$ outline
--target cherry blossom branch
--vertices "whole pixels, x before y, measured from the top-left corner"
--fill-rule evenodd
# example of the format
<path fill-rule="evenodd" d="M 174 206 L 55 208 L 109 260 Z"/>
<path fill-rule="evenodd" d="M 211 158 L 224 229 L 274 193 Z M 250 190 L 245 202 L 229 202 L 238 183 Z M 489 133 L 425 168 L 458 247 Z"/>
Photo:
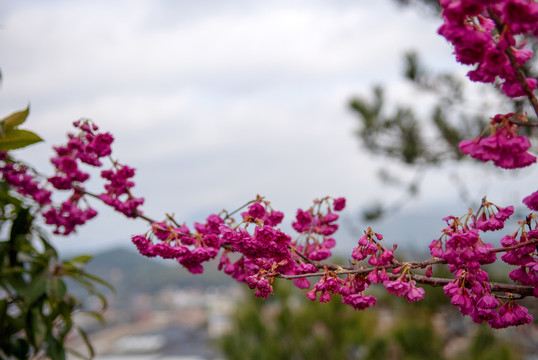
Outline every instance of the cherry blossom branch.
<path fill-rule="evenodd" d="M 319 269 L 325 269 L 325 271 L 321 272 L 291 275 L 275 274 L 274 277 L 290 280 L 311 277 L 320 277 L 327 274 L 327 270 L 331 270 L 336 275 L 346 275 L 350 274 L 361 275 L 365 275 L 379 269 L 379 267 L 359 268 L 355 268 L 351 266 L 345 266 L 317 261 L 311 261 L 298 251 L 295 251 L 301 258 Z M 528 296 L 533 296 L 533 287 L 513 284 L 490 282 L 491 291 L 500 292 L 507 292 L 520 295 L 521 298 Z M 401 266 L 406 266 L 410 269 L 424 268 L 431 265 L 438 264 L 447 264 L 444 259 L 434 258 L 429 260 L 418 262 L 408 262 L 401 264 L 395 259 L 391 265 L 383 266 L 388 270 Z M 441 278 L 422 276 L 424 275 L 411 274 L 411 278 L 418 283 L 434 286 L 444 286 L 454 281 L 454 278 Z M 531 245 L 538 244 L 538 239 L 533 239 L 526 242 L 507 247 L 492 249 L 488 252 L 492 253 L 505 252 Z M 387 274 L 391 280 L 396 280 L 402 276 L 399 274 Z"/>
<path fill-rule="evenodd" d="M 326 268 L 334 271 L 338 271 L 338 274 L 363 274 L 368 273 L 376 269 L 376 267 L 358 269 L 352 266 L 346 266 L 318 261 L 312 261 L 294 248 L 293 247 L 295 253 L 303 259 L 317 268 L 322 269 Z M 406 262 L 410 269 L 424 268 L 430 265 L 441 264 L 446 264 L 445 260 L 437 258 L 418 262 Z M 538 244 L 538 239 L 530 239 L 532 240 L 507 247 L 497 248 L 489 250 L 490 253 L 494 253 L 505 252 L 524 247 L 535 244 Z M 297 275 L 282 275 L 278 277 L 286 279 L 292 279 L 304 277 L 313 277 L 322 275 L 325 273 L 321 272 L 319 273 L 313 273 Z M 395 260 L 395 264 L 384 266 L 387 269 L 405 265 Z"/>
<path fill-rule="evenodd" d="M 325 269 L 325 271 L 321 272 L 292 275 L 287 275 L 275 273 L 271 276 L 289 280 L 312 277 L 320 277 L 326 274 L 327 270 L 333 271 L 335 275 L 367 275 L 380 267 L 360 268 L 311 260 L 304 254 L 293 246 L 289 245 L 290 250 L 298 256 L 304 261 L 319 269 Z M 529 286 L 525 286 L 513 284 L 490 282 L 489 284 L 492 291 L 501 292 L 507 292 L 520 295 L 521 298 L 533 295 L 533 288 Z M 400 263 L 395 259 L 391 260 L 391 264 L 382 267 L 388 270 L 393 269 L 399 266 L 406 266 L 410 269 L 424 268 L 436 264 L 446 264 L 445 260 L 437 258 L 433 258 L 425 261 Z M 410 274 L 410 277 L 418 283 L 433 286 L 444 286 L 454 281 L 453 279 L 447 278 L 429 277 L 416 274 Z M 531 245 L 538 244 L 538 239 L 531 239 L 531 240 L 511 246 L 501 248 L 491 249 L 490 253 L 506 252 Z M 83 194 L 96 199 L 102 200 L 99 196 L 78 186 L 74 185 L 75 190 Z M 142 219 L 151 224 L 157 223 L 157 221 L 137 211 L 131 216 Z M 227 218 L 249 205 L 262 199 L 258 198 L 248 202 L 231 213 L 225 212 Z M 402 276 L 399 274 L 386 274 L 390 280 L 396 280 Z M 380 248 L 387 251 L 378 241 L 374 240 L 375 244 Z M 230 251 L 229 245 L 223 244 L 221 247 Z M 168 219 L 173 220 L 171 216 L 167 215 Z M 161 231 L 167 230 L 162 227 Z M 186 236 L 189 234 L 178 234 Z"/>
<path fill-rule="evenodd" d="M 347 266 L 312 260 L 293 246 L 289 245 L 290 250 L 298 256 L 304 261 L 319 269 L 326 269 L 322 272 L 290 275 L 276 273 L 272 276 L 288 280 L 312 277 L 320 277 L 326 274 L 326 270 L 331 270 L 336 275 L 367 275 L 380 267 L 362 268 L 357 268 L 353 266 Z M 491 291 L 500 292 L 507 292 L 513 294 L 517 294 L 522 298 L 529 296 L 533 296 L 533 287 L 513 284 L 489 282 Z M 445 260 L 437 258 L 418 262 L 407 262 L 403 264 L 394 258 L 389 265 L 383 267 L 388 270 L 405 265 L 410 269 L 424 268 L 436 264 L 446 264 Z M 416 274 L 410 274 L 411 278 L 418 283 L 428 285 L 435 287 L 444 286 L 455 281 L 451 278 L 428 277 Z M 492 249 L 488 252 L 493 253 L 505 252 L 535 244 L 538 244 L 538 239 L 531 239 L 529 241 L 507 247 Z M 256 200 L 250 201 L 232 212 L 231 213 L 225 212 L 227 218 L 260 199 L 259 196 Z M 157 223 L 153 219 L 144 215 L 137 211 L 134 216 L 142 219 L 152 224 Z M 85 190 L 80 189 L 81 192 L 93 198 L 100 199 L 98 195 L 92 193 Z M 390 280 L 396 280 L 402 276 L 399 274 L 392 274 L 388 274 Z M 377 246 L 387 251 L 378 241 L 374 240 Z M 231 247 L 224 245 L 222 247 L 229 250 Z M 171 215 L 167 217 L 171 220 Z M 180 234 L 185 236 L 188 234 Z"/>
<path fill-rule="evenodd" d="M 533 296 L 533 287 L 514 284 L 492 282 L 488 282 L 491 288 L 491 291 L 500 292 L 506 292 L 519 295 L 522 297 Z M 448 278 L 428 277 L 423 275 L 411 274 L 412 279 L 419 283 L 436 287 L 444 286 L 455 281 L 454 279 Z M 315 277 L 326 275 L 326 272 L 320 272 L 316 273 L 312 273 L 293 275 L 274 274 L 274 277 L 290 280 L 302 278 Z M 365 275 L 379 268 L 362 268 L 362 269 L 334 271 L 335 275 L 345 275 L 349 274 L 360 275 Z M 420 264 L 428 265 L 435 264 L 441 264 L 445 262 L 441 259 L 432 259 L 432 260 L 419 263 L 415 263 L 416 267 L 423 267 L 417 265 Z M 392 280 L 396 280 L 402 276 L 399 274 L 390 274 L 389 272 L 388 277 Z M 394 266 L 390 265 L 384 268 L 388 269 L 394 268 Z"/>
<path fill-rule="evenodd" d="M 257 199 L 253 200 L 250 201 L 243 205 L 231 212 L 224 211 L 225 215 L 225 220 L 229 219 L 233 215 L 240 211 L 249 205 L 258 201 L 260 198 L 258 197 Z"/>
<path fill-rule="evenodd" d="M 138 211 L 136 211 L 133 215 L 133 217 L 142 219 L 149 223 L 150 225 L 157 222 L 157 221 L 145 215 L 144 215 Z M 81 188 L 75 186 L 76 190 L 83 194 L 96 199 L 104 203 L 103 201 L 98 195 Z"/>
<path fill-rule="evenodd" d="M 506 292 L 520 295 L 521 298 L 529 296 L 533 296 L 533 287 L 529 286 L 525 286 L 514 284 L 501 283 L 493 282 L 488 282 L 491 288 L 491 291 L 500 292 Z M 412 278 L 419 283 L 425 284 L 436 287 L 444 286 L 454 281 L 453 279 L 428 277 L 421 275 L 412 274 Z M 389 276 L 394 276 L 393 274 L 389 274 Z"/>
<path fill-rule="evenodd" d="M 522 70 L 521 66 L 518 65 L 515 57 L 512 50 L 511 46 L 507 46 L 504 51 L 508 58 L 515 71 L 516 76 L 518 80 L 522 86 L 524 91 L 532 106 L 536 115 L 538 116 L 538 100 L 526 82 L 526 78 Z M 504 25 L 499 17 L 491 7 L 488 7 L 487 9 L 489 17 L 494 21 L 497 30 L 499 34 L 502 34 Z M 531 126 L 531 125 L 524 125 L 522 126 Z M 533 127 L 538 125 L 532 125 Z"/>
<path fill-rule="evenodd" d="M 499 248 L 490 250 L 489 252 L 492 253 L 504 252 L 509 251 L 520 248 L 525 247 L 529 245 L 538 244 L 538 239 L 533 239 L 528 241 L 511 246 L 507 247 Z"/>
<path fill-rule="evenodd" d="M 510 123 L 511 123 L 515 125 L 526 127 L 538 127 L 538 123 L 522 122 L 523 121 L 512 120 L 511 118 Z"/>

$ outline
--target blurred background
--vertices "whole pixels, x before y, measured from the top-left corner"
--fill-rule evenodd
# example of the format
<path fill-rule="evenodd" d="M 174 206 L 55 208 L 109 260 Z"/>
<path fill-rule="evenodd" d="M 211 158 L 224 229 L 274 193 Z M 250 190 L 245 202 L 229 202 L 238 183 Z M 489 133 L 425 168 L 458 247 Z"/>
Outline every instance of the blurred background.
<path fill-rule="evenodd" d="M 51 146 L 63 143 L 74 119 L 90 118 L 115 136 L 113 157 L 137 169 L 134 194 L 146 198 L 143 210 L 150 217 L 160 219 L 168 212 L 189 225 L 225 208 L 232 210 L 261 194 L 286 215 L 283 227 L 288 230 L 297 208 L 308 208 L 314 198 L 345 195 L 348 205 L 341 218 L 336 254 L 345 260 L 367 225 L 384 234 L 388 244 L 399 243 L 402 256 L 427 256 L 426 245 L 439 236 L 445 215 L 461 215 L 485 196 L 503 207 L 514 203 L 519 212 L 521 198 L 536 190 L 536 169 L 531 168 L 509 173 L 469 161 L 461 162 L 453 147 L 459 140 L 473 138 L 490 115 L 522 105 L 504 102 L 494 90 L 465 82 L 466 69 L 454 61 L 449 44 L 436 33 L 440 21 L 434 1 L 249 1 L 64 1 L 25 1 L 5 0 L 0 3 L 0 32 L 2 81 L 0 111 L 3 117 L 30 104 L 31 114 L 25 126 L 41 135 L 46 141 L 19 151 L 17 155 L 44 171 L 50 170 Z M 473 359 L 502 340 L 531 339 L 537 334 L 534 326 L 523 329 L 524 336 L 514 330 L 492 333 L 482 327 L 471 327 L 467 320 L 443 314 L 445 302 L 414 308 L 422 322 L 416 325 L 397 314 L 401 304 L 389 303 L 365 316 L 334 305 L 308 307 L 303 296 L 282 285 L 283 296 L 262 304 L 210 269 L 203 277 L 190 276 L 176 266 L 133 256 L 129 236 L 147 231 L 146 222 L 125 219 L 94 203 L 101 215 L 70 237 L 52 239 L 62 254 L 94 253 L 93 269 L 119 288 L 111 298 L 108 327 L 88 322 L 102 357 L 149 358 L 263 358 L 246 350 L 244 333 L 261 335 L 248 341 L 271 358 L 307 358 L 303 355 L 276 355 L 275 348 L 285 349 L 282 338 L 266 348 L 255 341 L 297 331 L 297 340 L 313 333 L 325 340 L 338 329 L 344 334 L 327 340 L 328 348 L 340 347 L 345 355 L 328 355 L 310 343 L 309 358 L 418 358 L 420 353 L 457 359 L 459 349 L 474 349 Z M 490 358 L 531 358 L 536 349 L 519 343 L 493 352 Z M 424 351 L 424 344 L 406 344 L 431 335 L 432 352 Z M 324 319 L 353 319 L 347 323 L 327 324 Z M 98 179 L 87 187 L 99 191 Z M 304 329 L 290 329 L 291 324 L 304 324 Z M 223 334 L 244 334 L 234 338 L 222 338 Z M 306 321 L 319 315 L 319 321 L 311 324 Z M 267 320 L 258 324 L 247 316 Z M 268 322 L 274 329 L 260 330 Z M 402 315 L 413 313 L 403 306 Z M 408 333 L 423 335 L 405 338 Z"/>

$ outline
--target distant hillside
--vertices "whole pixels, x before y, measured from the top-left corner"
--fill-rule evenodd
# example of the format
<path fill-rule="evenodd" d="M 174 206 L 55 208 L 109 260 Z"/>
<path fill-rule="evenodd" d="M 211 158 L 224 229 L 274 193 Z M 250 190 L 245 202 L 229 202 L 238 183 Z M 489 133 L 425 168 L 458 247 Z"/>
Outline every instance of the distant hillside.
<path fill-rule="evenodd" d="M 167 287 L 178 287 L 182 288 L 191 287 L 204 288 L 210 286 L 216 286 L 231 283 L 235 281 L 217 270 L 215 262 L 204 266 L 206 269 L 203 274 L 195 275 L 191 274 L 180 265 L 171 260 L 166 261 L 162 259 L 151 259 L 143 256 L 133 251 L 122 248 L 118 248 L 96 254 L 88 264 L 87 271 L 105 280 L 114 286 L 119 298 L 128 297 L 140 293 L 154 293 Z"/>

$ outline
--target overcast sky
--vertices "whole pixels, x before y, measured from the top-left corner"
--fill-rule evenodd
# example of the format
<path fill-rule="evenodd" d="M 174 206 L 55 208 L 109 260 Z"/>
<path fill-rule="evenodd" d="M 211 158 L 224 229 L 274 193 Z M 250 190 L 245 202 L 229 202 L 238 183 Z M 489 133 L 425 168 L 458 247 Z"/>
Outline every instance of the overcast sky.
<path fill-rule="evenodd" d="M 402 10 L 390 1 L 273 0 L 269 1 L 223 0 L 28 1 L 5 0 L 0 3 L 0 67 L 4 76 L 0 97 L 0 117 L 31 104 L 31 114 L 25 126 L 39 133 L 47 142 L 19 151 L 20 156 L 49 172 L 50 145 L 62 143 L 72 121 L 86 116 L 115 135 L 114 157 L 137 169 L 135 195 L 146 197 L 145 214 L 158 219 L 171 212 L 181 221 L 203 220 L 208 213 L 235 208 L 260 194 L 271 200 L 275 208 L 286 211 L 288 224 L 297 208 L 309 206 L 313 198 L 329 195 L 347 197 L 349 206 L 344 215 L 351 223 L 357 219 L 360 208 L 375 199 L 390 199 L 399 193 L 380 186 L 375 174 L 382 162 L 361 149 L 353 134 L 358 124 L 346 105 L 353 95 L 369 95 L 372 84 L 389 84 L 389 98 L 395 102 L 410 102 L 420 97 L 400 79 L 403 52 L 416 48 L 431 69 L 464 71 L 453 62 L 447 42 L 435 33 L 440 21 L 413 9 Z M 87 251 L 128 243 L 130 235 L 146 231 L 145 222 L 126 220 L 104 208 L 102 215 L 72 238 L 55 240 L 61 249 Z M 405 209 L 408 215 L 436 205 L 458 204 L 447 172 L 426 178 L 421 197 Z M 459 202 L 458 214 L 466 208 Z"/>

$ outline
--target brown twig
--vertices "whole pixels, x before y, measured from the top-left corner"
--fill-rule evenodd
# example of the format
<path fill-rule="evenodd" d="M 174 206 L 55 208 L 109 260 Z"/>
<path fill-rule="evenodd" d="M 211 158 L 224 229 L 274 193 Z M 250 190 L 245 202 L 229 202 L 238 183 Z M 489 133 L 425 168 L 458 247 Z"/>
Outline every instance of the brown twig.
<path fill-rule="evenodd" d="M 511 123 L 518 126 L 529 127 L 538 127 L 538 123 L 523 122 L 515 120 L 510 120 L 510 124 Z"/>
<path fill-rule="evenodd" d="M 493 249 L 489 251 L 491 253 L 504 252 L 513 250 L 519 248 L 524 247 L 529 245 L 538 244 L 538 239 L 533 239 L 526 242 L 520 243 L 512 246 L 494 249 Z"/>
<path fill-rule="evenodd" d="M 532 106 L 537 116 L 538 116 L 538 100 L 528 85 L 526 81 L 526 77 L 522 70 L 521 66 L 518 65 L 515 57 L 512 51 L 511 45 L 507 47 L 504 51 L 508 58 L 515 71 L 516 76 L 518 80 L 522 86 L 524 91 Z M 499 35 L 501 35 L 504 29 L 504 25 L 498 15 L 494 11 L 491 7 L 488 7 L 488 14 L 490 18 L 494 21 Z M 528 124 L 523 126 L 529 126 Z"/>
<path fill-rule="evenodd" d="M 332 271 L 337 275 L 343 275 L 354 274 L 365 275 L 380 268 L 376 267 L 368 267 L 356 268 L 317 261 L 312 261 L 295 249 L 296 254 L 309 263 L 320 269 L 327 269 Z M 528 296 L 533 296 L 533 287 L 513 284 L 490 282 L 491 291 L 500 292 L 506 292 L 520 295 L 522 298 Z M 454 281 L 454 278 L 442 278 L 428 277 L 412 273 L 411 278 L 419 283 L 434 286 L 444 286 Z M 406 266 L 410 269 L 424 268 L 431 265 L 440 264 L 446 264 L 445 260 L 437 258 L 418 262 L 406 262 Z M 519 248 L 531 245 L 538 244 L 538 239 L 533 239 L 526 242 L 507 247 L 492 249 L 489 253 L 507 252 Z M 319 277 L 325 275 L 326 271 L 321 272 L 291 275 L 276 274 L 273 276 L 289 280 L 300 278 Z M 384 267 L 385 269 L 389 270 L 403 265 L 399 263 L 395 263 Z M 389 279 L 397 279 L 401 275 L 388 273 Z"/>
<path fill-rule="evenodd" d="M 489 282 L 490 287 L 492 292 L 505 292 L 514 294 L 518 294 L 522 298 L 529 296 L 533 296 L 533 287 L 514 284 L 501 283 L 493 282 Z M 411 278 L 418 283 L 436 287 L 444 286 L 454 281 L 454 279 L 449 278 L 427 277 L 423 275 L 411 274 Z M 312 273 L 297 275 L 284 275 L 278 274 L 274 277 L 291 280 L 292 279 L 321 276 L 326 274 L 326 272 L 319 272 L 317 273 Z M 367 274 L 377 269 L 375 268 L 362 268 L 362 269 L 338 271 L 334 271 L 336 275 L 353 274 Z M 401 274 L 386 273 L 391 280 L 395 280 L 401 277 Z M 437 264 L 442 263 L 443 260 L 430 260 L 422 263 Z M 392 266 L 388 266 L 384 268 L 392 268 Z"/>
<path fill-rule="evenodd" d="M 533 287 L 529 286 L 525 286 L 514 284 L 501 283 L 493 282 L 488 282 L 491 288 L 491 291 L 498 292 L 506 292 L 520 295 L 521 298 L 529 296 L 533 296 Z M 413 274 L 411 278 L 419 283 L 424 284 L 436 287 L 444 286 L 454 281 L 454 279 L 443 278 L 425 277 L 427 276 Z"/>
<path fill-rule="evenodd" d="M 133 214 L 134 217 L 142 219 L 146 221 L 151 224 L 158 222 L 149 217 L 144 215 L 141 213 L 137 211 Z M 85 195 L 92 197 L 101 201 L 102 201 L 99 197 L 99 196 L 95 194 L 83 189 L 79 187 L 77 187 L 76 190 Z"/>

